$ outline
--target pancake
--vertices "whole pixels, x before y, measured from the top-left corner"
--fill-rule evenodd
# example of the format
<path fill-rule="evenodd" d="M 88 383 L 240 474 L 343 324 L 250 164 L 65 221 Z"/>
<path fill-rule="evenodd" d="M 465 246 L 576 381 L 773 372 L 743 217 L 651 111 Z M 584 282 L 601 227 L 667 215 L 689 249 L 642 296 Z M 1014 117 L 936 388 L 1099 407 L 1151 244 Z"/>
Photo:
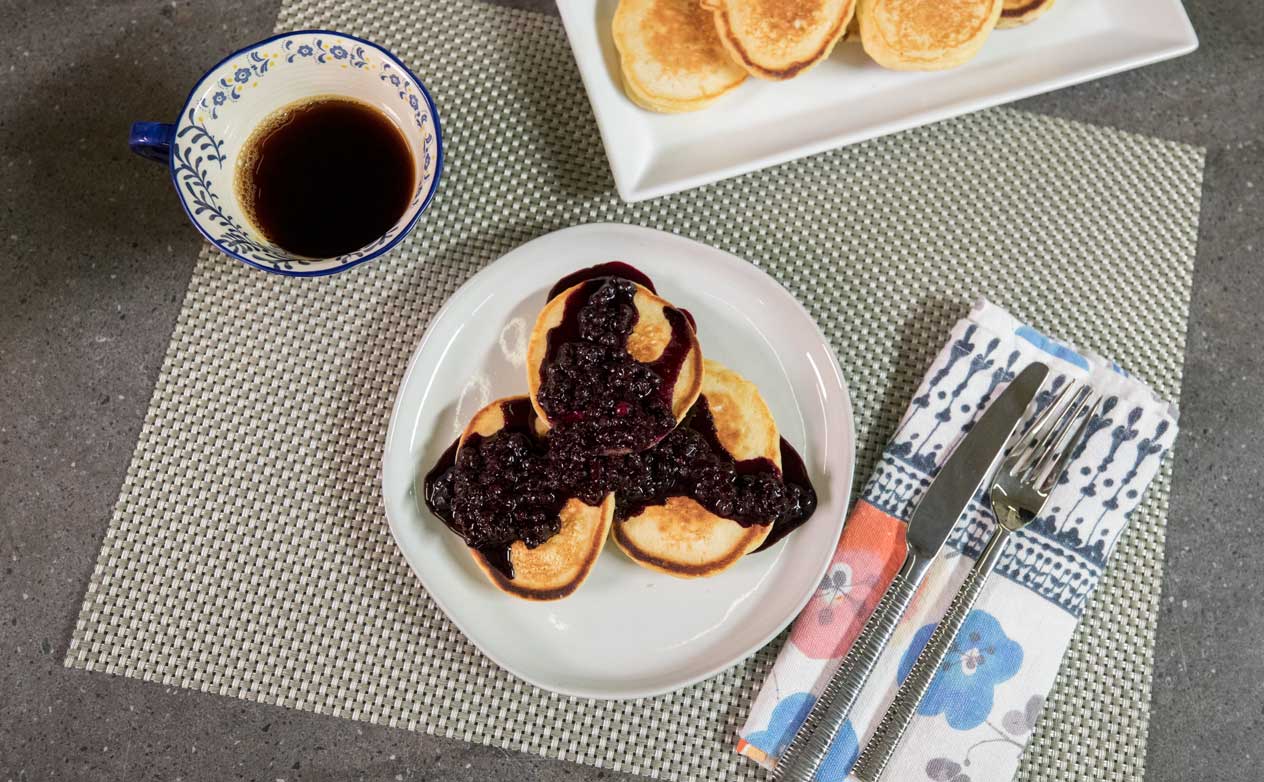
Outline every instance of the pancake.
<path fill-rule="evenodd" d="M 510 558 L 514 571 L 514 579 L 508 579 L 477 550 L 469 549 L 472 557 L 493 585 L 511 596 L 533 601 L 549 601 L 562 599 L 574 593 L 586 579 L 603 548 L 610 529 L 614 503 L 613 494 L 599 507 L 595 508 L 572 498 L 561 511 L 561 531 L 556 535 L 532 550 L 519 540 L 510 546 Z"/>
<path fill-rule="evenodd" d="M 691 578 L 713 576 L 731 567 L 743 556 L 761 545 L 772 528 L 772 517 L 766 523 L 745 525 L 711 512 L 697 500 L 686 496 L 669 496 L 665 502 L 646 506 L 613 525 L 612 536 L 616 544 L 631 559 L 644 567 L 678 577 Z M 705 368 L 701 397 L 714 423 L 714 434 L 720 445 L 736 462 L 760 458 L 781 469 L 780 435 L 768 407 L 754 385 L 738 374 L 713 361 L 704 361 Z"/>
<path fill-rule="evenodd" d="M 853 15 L 847 26 L 843 35 L 840 39 L 840 43 L 860 43 L 859 20 L 858 15 Z"/>
<path fill-rule="evenodd" d="M 976 55 L 996 25 L 1001 13 L 1003 0 L 859 0 L 858 10 L 861 38 L 865 51 L 882 67 L 899 70 L 934 70 L 951 68 L 965 63 Z"/>
<path fill-rule="evenodd" d="M 613 40 L 619 53 L 625 93 L 638 105 L 656 112 L 684 112 L 703 108 L 741 84 L 746 79 L 746 72 L 732 61 L 720 41 L 709 13 L 701 8 L 696 0 L 620 0 L 612 25 Z"/>
<path fill-rule="evenodd" d="M 1028 24 L 1048 11 L 1054 4 L 1054 0 L 1004 0 L 1000 19 L 997 24 L 997 28 L 1011 28 Z"/>
<path fill-rule="evenodd" d="M 509 545 L 509 558 L 514 578 L 507 578 L 480 550 L 469 548 L 470 554 L 491 583 L 500 590 L 515 597 L 536 601 L 557 600 L 571 595 L 586 579 L 602 549 L 609 532 L 614 510 L 614 496 L 610 493 L 599 506 L 590 506 L 575 498 L 569 499 L 559 513 L 560 531 L 532 549 L 520 540 Z M 524 399 L 520 397 L 496 401 L 478 411 L 467 426 L 460 439 L 462 447 L 474 433 L 487 439 L 505 427 L 504 403 Z"/>
<path fill-rule="evenodd" d="M 647 449 L 671 431 L 697 399 L 702 383 L 702 356 L 698 340 L 686 315 L 646 287 L 619 277 L 600 277 L 577 283 L 551 299 L 538 316 L 529 339 L 526 362 L 530 399 L 540 419 L 551 424 L 566 421 L 571 434 L 592 439 L 594 448 L 601 453 L 626 453 Z M 609 332 L 605 343 L 590 342 L 577 334 L 578 323 L 589 302 L 596 302 L 607 290 L 609 284 L 630 299 L 633 320 L 622 349 L 614 346 L 617 335 Z M 647 372 L 659 379 L 658 389 L 671 382 L 670 401 L 664 392 L 644 393 L 643 385 L 621 384 L 619 379 Z M 587 352 L 610 354 L 605 362 L 575 358 L 580 347 Z M 561 347 L 551 353 L 550 339 L 557 339 Z"/>
<path fill-rule="evenodd" d="M 856 0 L 701 0 L 702 7 L 712 11 L 717 32 L 730 57 L 754 77 L 770 80 L 785 80 L 804 73 L 826 58 L 843 35 L 855 11 Z"/>

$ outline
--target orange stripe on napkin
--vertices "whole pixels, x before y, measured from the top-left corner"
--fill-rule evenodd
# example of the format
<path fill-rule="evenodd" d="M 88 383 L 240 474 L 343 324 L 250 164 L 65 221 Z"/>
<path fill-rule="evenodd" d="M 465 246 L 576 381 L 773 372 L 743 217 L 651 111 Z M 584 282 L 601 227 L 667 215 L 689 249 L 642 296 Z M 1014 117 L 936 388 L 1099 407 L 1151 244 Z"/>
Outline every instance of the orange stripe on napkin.
<path fill-rule="evenodd" d="M 737 752 L 754 760 L 761 765 L 766 765 L 771 763 L 767 754 L 758 748 L 739 738 L 737 746 Z"/>

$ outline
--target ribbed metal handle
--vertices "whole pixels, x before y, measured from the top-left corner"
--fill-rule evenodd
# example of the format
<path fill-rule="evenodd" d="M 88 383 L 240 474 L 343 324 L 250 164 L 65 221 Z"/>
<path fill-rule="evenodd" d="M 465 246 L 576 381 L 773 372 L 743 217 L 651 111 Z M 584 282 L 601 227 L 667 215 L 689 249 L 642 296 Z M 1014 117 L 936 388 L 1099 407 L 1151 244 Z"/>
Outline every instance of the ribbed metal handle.
<path fill-rule="evenodd" d="M 903 738 L 919 706 L 977 600 L 988 577 L 1008 541 L 1009 531 L 998 526 L 929 639 L 917 657 L 874 733 L 855 763 L 852 772 L 858 779 L 873 782 L 879 780 Z"/>
<path fill-rule="evenodd" d="M 780 782 L 811 782 L 856 702 L 881 653 L 885 649 L 923 579 L 928 563 L 910 553 L 899 572 L 888 587 L 847 654 L 775 768 L 774 777 Z"/>

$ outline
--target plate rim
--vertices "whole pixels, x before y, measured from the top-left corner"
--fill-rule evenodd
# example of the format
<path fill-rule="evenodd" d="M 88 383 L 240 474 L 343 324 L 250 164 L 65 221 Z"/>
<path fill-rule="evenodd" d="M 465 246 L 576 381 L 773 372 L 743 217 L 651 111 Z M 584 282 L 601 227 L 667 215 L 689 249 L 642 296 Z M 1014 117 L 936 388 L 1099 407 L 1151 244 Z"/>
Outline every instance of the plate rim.
<path fill-rule="evenodd" d="M 776 621 L 772 630 L 740 653 L 676 683 L 648 688 L 595 690 L 542 681 L 515 668 L 474 638 L 457 614 L 430 588 L 426 578 L 411 559 L 401 537 L 401 525 L 408 520 L 396 517 L 388 491 L 388 464 L 393 452 L 392 446 L 403 434 L 400 414 L 404 393 L 435 331 L 434 326 L 452 311 L 452 302 L 494 272 L 508 258 L 531 245 L 571 234 L 588 233 L 623 232 L 688 244 L 704 251 L 720 254 L 768 281 L 812 326 L 828 359 L 840 396 L 836 401 L 849 467 L 839 493 L 843 503 L 843 512 L 835 523 L 835 539 L 841 536 L 855 482 L 857 446 L 854 413 L 850 391 L 835 350 L 815 320 L 792 293 L 764 270 L 732 253 L 671 232 L 628 223 L 599 222 L 574 225 L 539 235 L 508 250 L 472 275 L 452 293 L 430 319 L 400 378 L 392 406 L 380 464 L 382 496 L 389 529 L 397 549 L 431 600 L 478 651 L 507 673 L 531 685 L 560 695 L 606 701 L 621 701 L 662 695 L 680 690 L 711 678 L 745 661 L 774 640 L 801 614 L 816 592 L 816 587 L 808 589 L 784 618 Z M 812 584 L 818 584 L 831 565 L 834 550 L 831 546 L 823 556 Z"/>
<path fill-rule="evenodd" d="M 1186 55 L 1198 49 L 1199 40 L 1181 0 L 1169 0 L 1170 8 L 1180 14 L 1179 22 L 1173 24 L 1168 37 L 1153 37 L 1154 49 L 1096 66 L 1084 66 L 1041 79 L 1015 85 L 980 97 L 964 98 L 941 107 L 928 110 L 912 109 L 900 117 L 849 131 L 842 131 L 818 140 L 790 145 L 777 151 L 753 156 L 699 173 L 655 184 L 644 184 L 645 173 L 653 169 L 656 157 L 651 155 L 639 171 L 633 171 L 628 161 L 617 155 L 611 127 L 618 117 L 600 109 L 597 97 L 597 80 L 608 79 L 604 62 L 607 54 L 600 35 L 589 35 L 584 17 L 602 0 L 578 0 L 557 3 L 566 37 L 597 126 L 617 193 L 625 203 L 634 203 L 682 192 L 866 141 L 928 125 Z M 623 94 L 622 86 L 616 84 L 616 93 Z"/>

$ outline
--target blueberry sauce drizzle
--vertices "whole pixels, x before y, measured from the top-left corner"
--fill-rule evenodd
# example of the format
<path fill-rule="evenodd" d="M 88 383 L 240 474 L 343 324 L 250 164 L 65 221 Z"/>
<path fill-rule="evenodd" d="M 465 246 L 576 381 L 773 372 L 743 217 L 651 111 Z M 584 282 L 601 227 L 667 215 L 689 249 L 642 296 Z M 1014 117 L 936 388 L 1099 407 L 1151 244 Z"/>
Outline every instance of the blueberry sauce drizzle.
<path fill-rule="evenodd" d="M 706 397 L 701 397 L 682 421 L 651 447 L 611 453 L 599 427 L 592 427 L 584 417 L 556 421 L 546 438 L 536 433 L 535 411 L 526 397 L 503 401 L 504 427 L 489 437 L 472 434 L 459 449 L 454 441 L 423 479 L 424 500 L 430 511 L 507 579 L 514 579 L 509 547 L 518 539 L 533 549 L 560 531 L 560 512 L 571 496 L 595 507 L 612 491 L 616 496 L 615 519 L 619 523 L 673 497 L 690 497 L 713 513 L 747 527 L 772 522 L 772 530 L 757 551 L 769 548 L 805 522 L 815 510 L 817 499 L 801 457 L 783 438 L 780 443 L 782 470 L 766 457 L 736 461 L 720 443 Z M 609 304 L 592 319 L 620 321 L 616 308 L 629 304 L 632 286 L 618 284 L 634 273 L 638 283 L 653 291 L 649 278 L 625 264 L 603 264 L 562 279 L 550 296 L 583 283 L 586 288 L 571 298 L 578 312 L 601 289 Z M 647 367 L 651 374 L 664 379 L 660 385 L 646 385 L 660 404 L 664 401 L 662 386 L 669 387 L 665 401 L 670 406 L 670 389 L 691 343 L 684 329 L 690 317 L 681 310 L 665 310 L 674 336 L 660 358 Z M 618 328 L 587 332 L 619 334 Z M 626 334 L 619 347 L 626 356 Z M 612 281 L 614 271 L 626 276 Z"/>
<path fill-rule="evenodd" d="M 611 261 L 576 271 L 564 277 L 553 286 L 548 293 L 546 301 L 550 301 L 558 295 L 577 284 L 599 277 L 619 277 L 632 281 L 657 294 L 656 287 L 650 277 L 635 267 L 620 261 Z M 698 328 L 696 320 L 690 311 L 683 308 L 676 308 L 683 314 L 691 328 L 697 334 Z"/>
<path fill-rule="evenodd" d="M 751 553 L 757 553 L 773 546 L 809 520 L 817 508 L 817 497 L 802 457 L 783 436 L 779 444 L 781 457 L 782 479 L 786 486 L 797 492 L 797 503 L 789 508 L 786 513 L 774 520 L 772 528 L 762 544 Z"/>
<path fill-rule="evenodd" d="M 547 442 L 535 434 L 535 414 L 528 397 L 509 399 L 501 403 L 504 426 L 489 437 L 471 433 L 458 449 L 459 440 L 450 446 L 423 480 L 424 500 L 432 512 L 506 578 L 514 578 L 508 548 L 518 539 L 533 549 L 560 531 L 560 512 L 571 495 L 567 492 L 567 481 L 556 473 Z"/>
<path fill-rule="evenodd" d="M 629 280 L 646 288 L 652 292 L 657 293 L 655 285 L 649 277 L 638 269 L 624 262 L 618 261 L 611 261 L 582 269 L 565 276 L 558 281 L 550 290 L 546 301 L 550 301 L 560 294 L 580 283 L 599 278 L 614 277 Z"/>
<path fill-rule="evenodd" d="M 660 355 L 652 363 L 634 360 L 626 347 L 640 317 L 635 302 L 638 285 L 623 277 L 593 276 L 569 286 L 559 323 L 548 331 L 545 352 L 539 371 L 540 384 L 535 398 L 553 426 L 565 424 L 580 428 L 593 448 L 608 454 L 636 452 L 652 446 L 675 428 L 677 422 L 673 402 L 677 380 L 695 341 L 687 317 L 673 307 L 665 307 L 662 313 L 670 328 L 669 338 Z M 572 279 L 606 270 L 596 267 L 574 275 Z"/>
<path fill-rule="evenodd" d="M 772 460 L 761 457 L 736 461 L 720 442 L 707 398 L 701 396 L 677 429 L 654 448 L 625 458 L 617 471 L 622 480 L 616 487 L 616 522 L 639 515 L 646 507 L 664 504 L 670 497 L 689 497 L 717 516 L 732 520 L 744 527 L 773 523 L 773 532 L 785 527 L 778 539 L 806 521 L 816 508 L 816 496 L 800 459 L 782 438 L 782 458 L 794 466 L 793 480 L 787 479 Z"/>

